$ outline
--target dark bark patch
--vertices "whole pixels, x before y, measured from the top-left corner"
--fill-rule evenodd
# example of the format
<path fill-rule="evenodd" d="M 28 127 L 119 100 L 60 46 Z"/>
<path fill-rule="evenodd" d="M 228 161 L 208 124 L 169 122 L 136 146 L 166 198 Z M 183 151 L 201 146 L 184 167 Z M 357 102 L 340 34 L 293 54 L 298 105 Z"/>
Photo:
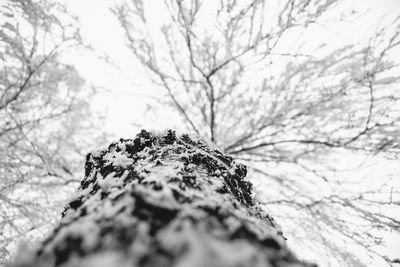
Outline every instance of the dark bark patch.
<path fill-rule="evenodd" d="M 76 253 L 81 256 L 85 255 L 84 254 L 84 251 L 81 246 L 82 244 L 82 237 L 80 236 L 68 236 L 64 239 L 63 244 L 58 245 L 54 248 L 55 260 L 55 265 L 60 265 L 68 260 L 71 255 L 71 254 Z"/>

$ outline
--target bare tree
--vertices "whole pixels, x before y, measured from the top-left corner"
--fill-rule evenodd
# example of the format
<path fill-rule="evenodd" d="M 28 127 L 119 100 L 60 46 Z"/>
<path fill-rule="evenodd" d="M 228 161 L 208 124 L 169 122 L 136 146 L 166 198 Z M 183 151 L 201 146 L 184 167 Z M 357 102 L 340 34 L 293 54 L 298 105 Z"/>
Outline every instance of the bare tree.
<path fill-rule="evenodd" d="M 334 47 L 324 40 L 317 40 L 312 43 L 300 42 L 302 35 L 311 34 L 316 25 L 324 27 L 329 21 L 355 20 L 359 13 L 343 8 L 344 3 L 338 0 L 314 1 L 237 1 L 223 0 L 213 3 L 197 0 L 190 1 L 166 0 L 159 4 L 159 10 L 166 10 L 162 25 L 158 25 L 142 0 L 131 0 L 113 9 L 125 33 L 127 45 L 146 70 L 153 82 L 164 89 L 171 105 L 178 111 L 189 130 L 215 143 L 226 152 L 249 164 L 254 175 L 265 177 L 269 186 L 263 193 L 266 197 L 265 204 L 286 227 L 292 226 L 291 236 L 299 243 L 308 238 L 305 244 L 318 251 L 321 247 L 332 262 L 351 266 L 362 265 L 364 260 L 357 256 L 360 247 L 370 255 L 382 257 L 389 265 L 393 262 L 375 248 L 383 243 L 379 231 L 395 231 L 400 225 L 395 215 L 399 210 L 399 203 L 391 198 L 398 195 L 398 189 L 392 187 L 390 179 L 376 178 L 374 188 L 366 186 L 368 182 L 359 182 L 357 190 L 349 185 L 354 181 L 340 176 L 329 156 L 363 153 L 378 154 L 386 157 L 397 158 L 399 154 L 400 104 L 398 61 L 394 60 L 393 54 L 400 49 L 400 17 L 395 17 L 389 22 L 378 25 L 368 41 Z"/>
<path fill-rule="evenodd" d="M 1 26 L 0 31 L 0 236 L 0 264 L 8 260 L 18 238 L 23 237 L 27 239 L 39 236 L 53 223 L 63 197 L 68 190 L 68 186 L 77 182 L 74 176 L 81 165 L 82 145 L 91 140 L 80 138 L 79 134 L 91 124 L 86 97 L 91 95 L 90 91 L 84 90 L 84 82 L 72 65 L 61 63 L 60 58 L 66 50 L 82 45 L 74 17 L 68 15 L 64 7 L 57 3 L 48 1 L 15 0 L 1 2 L 0 9 Z"/>

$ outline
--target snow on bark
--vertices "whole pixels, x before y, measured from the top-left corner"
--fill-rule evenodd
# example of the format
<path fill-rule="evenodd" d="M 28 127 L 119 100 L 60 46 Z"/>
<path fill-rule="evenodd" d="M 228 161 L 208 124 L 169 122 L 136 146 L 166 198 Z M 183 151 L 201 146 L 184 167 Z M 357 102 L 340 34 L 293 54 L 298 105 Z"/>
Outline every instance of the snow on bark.
<path fill-rule="evenodd" d="M 176 267 L 233 266 L 312 266 L 299 260 L 287 249 L 282 233 L 274 221 L 252 198 L 252 184 L 245 180 L 246 167 L 233 161 L 231 157 L 209 147 L 205 142 L 192 139 L 188 135 L 176 136 L 175 132 L 152 133 L 143 130 L 135 139 L 122 139 L 111 144 L 108 148 L 87 155 L 84 178 L 78 190 L 63 212 L 61 222 L 34 253 L 16 258 L 15 266 L 39 266 L 88 267 L 112 266 L 116 267 L 129 266 L 172 266 Z"/>

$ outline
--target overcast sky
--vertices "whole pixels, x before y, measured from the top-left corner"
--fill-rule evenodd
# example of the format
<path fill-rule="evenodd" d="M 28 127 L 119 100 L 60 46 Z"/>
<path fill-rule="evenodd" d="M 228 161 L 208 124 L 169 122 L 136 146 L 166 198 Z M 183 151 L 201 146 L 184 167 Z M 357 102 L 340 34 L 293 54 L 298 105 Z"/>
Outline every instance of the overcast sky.
<path fill-rule="evenodd" d="M 179 127 L 179 122 L 174 112 L 159 112 L 156 118 L 151 119 L 142 117 L 146 110 L 146 103 L 153 101 L 153 97 L 160 93 L 146 78 L 146 74 L 141 69 L 126 47 L 122 31 L 117 20 L 110 11 L 110 7 L 119 1 L 105 0 L 64 0 L 73 12 L 78 15 L 81 22 L 83 35 L 94 47 L 98 52 L 102 51 L 116 64 L 116 68 L 110 67 L 90 53 L 76 54 L 68 58 L 80 71 L 87 80 L 95 83 L 100 92 L 93 103 L 94 108 L 105 113 L 107 122 L 105 126 L 109 131 L 124 137 L 131 136 L 142 126 L 148 128 L 162 128 L 171 127 L 171 122 L 175 127 Z M 337 23 L 324 28 L 320 26 L 312 30 L 309 35 L 303 37 L 309 39 L 308 43 L 313 44 L 313 39 L 325 39 L 331 46 L 367 40 L 368 33 L 374 30 L 376 24 L 383 15 L 389 18 L 397 15 L 400 8 L 400 0 L 347 0 L 348 6 L 370 11 L 356 23 Z M 148 8 L 156 18 L 162 19 L 165 15 L 159 5 L 159 1 L 147 1 Z M 288 45 L 295 41 L 294 37 L 286 41 Z M 157 20 L 153 23 L 157 28 Z"/>

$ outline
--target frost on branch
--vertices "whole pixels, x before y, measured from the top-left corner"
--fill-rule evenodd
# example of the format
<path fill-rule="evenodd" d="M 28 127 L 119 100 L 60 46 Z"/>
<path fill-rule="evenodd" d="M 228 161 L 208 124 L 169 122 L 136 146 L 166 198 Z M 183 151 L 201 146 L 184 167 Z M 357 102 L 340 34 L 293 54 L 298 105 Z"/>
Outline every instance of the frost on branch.
<path fill-rule="evenodd" d="M 151 133 L 143 130 L 135 139 L 122 139 L 111 144 L 108 148 L 87 155 L 84 178 L 77 192 L 63 212 L 61 221 L 51 234 L 31 256 L 17 257 L 15 266 L 61 266 L 65 267 L 94 266 L 173 266 L 177 267 L 232 266 L 311 266 L 294 257 L 286 246 L 281 232 L 275 222 L 252 198 L 252 184 L 245 180 L 246 166 L 234 162 L 232 158 L 208 147 L 203 141 L 194 140 L 187 135 L 178 136 L 172 131 L 161 133 Z"/>

